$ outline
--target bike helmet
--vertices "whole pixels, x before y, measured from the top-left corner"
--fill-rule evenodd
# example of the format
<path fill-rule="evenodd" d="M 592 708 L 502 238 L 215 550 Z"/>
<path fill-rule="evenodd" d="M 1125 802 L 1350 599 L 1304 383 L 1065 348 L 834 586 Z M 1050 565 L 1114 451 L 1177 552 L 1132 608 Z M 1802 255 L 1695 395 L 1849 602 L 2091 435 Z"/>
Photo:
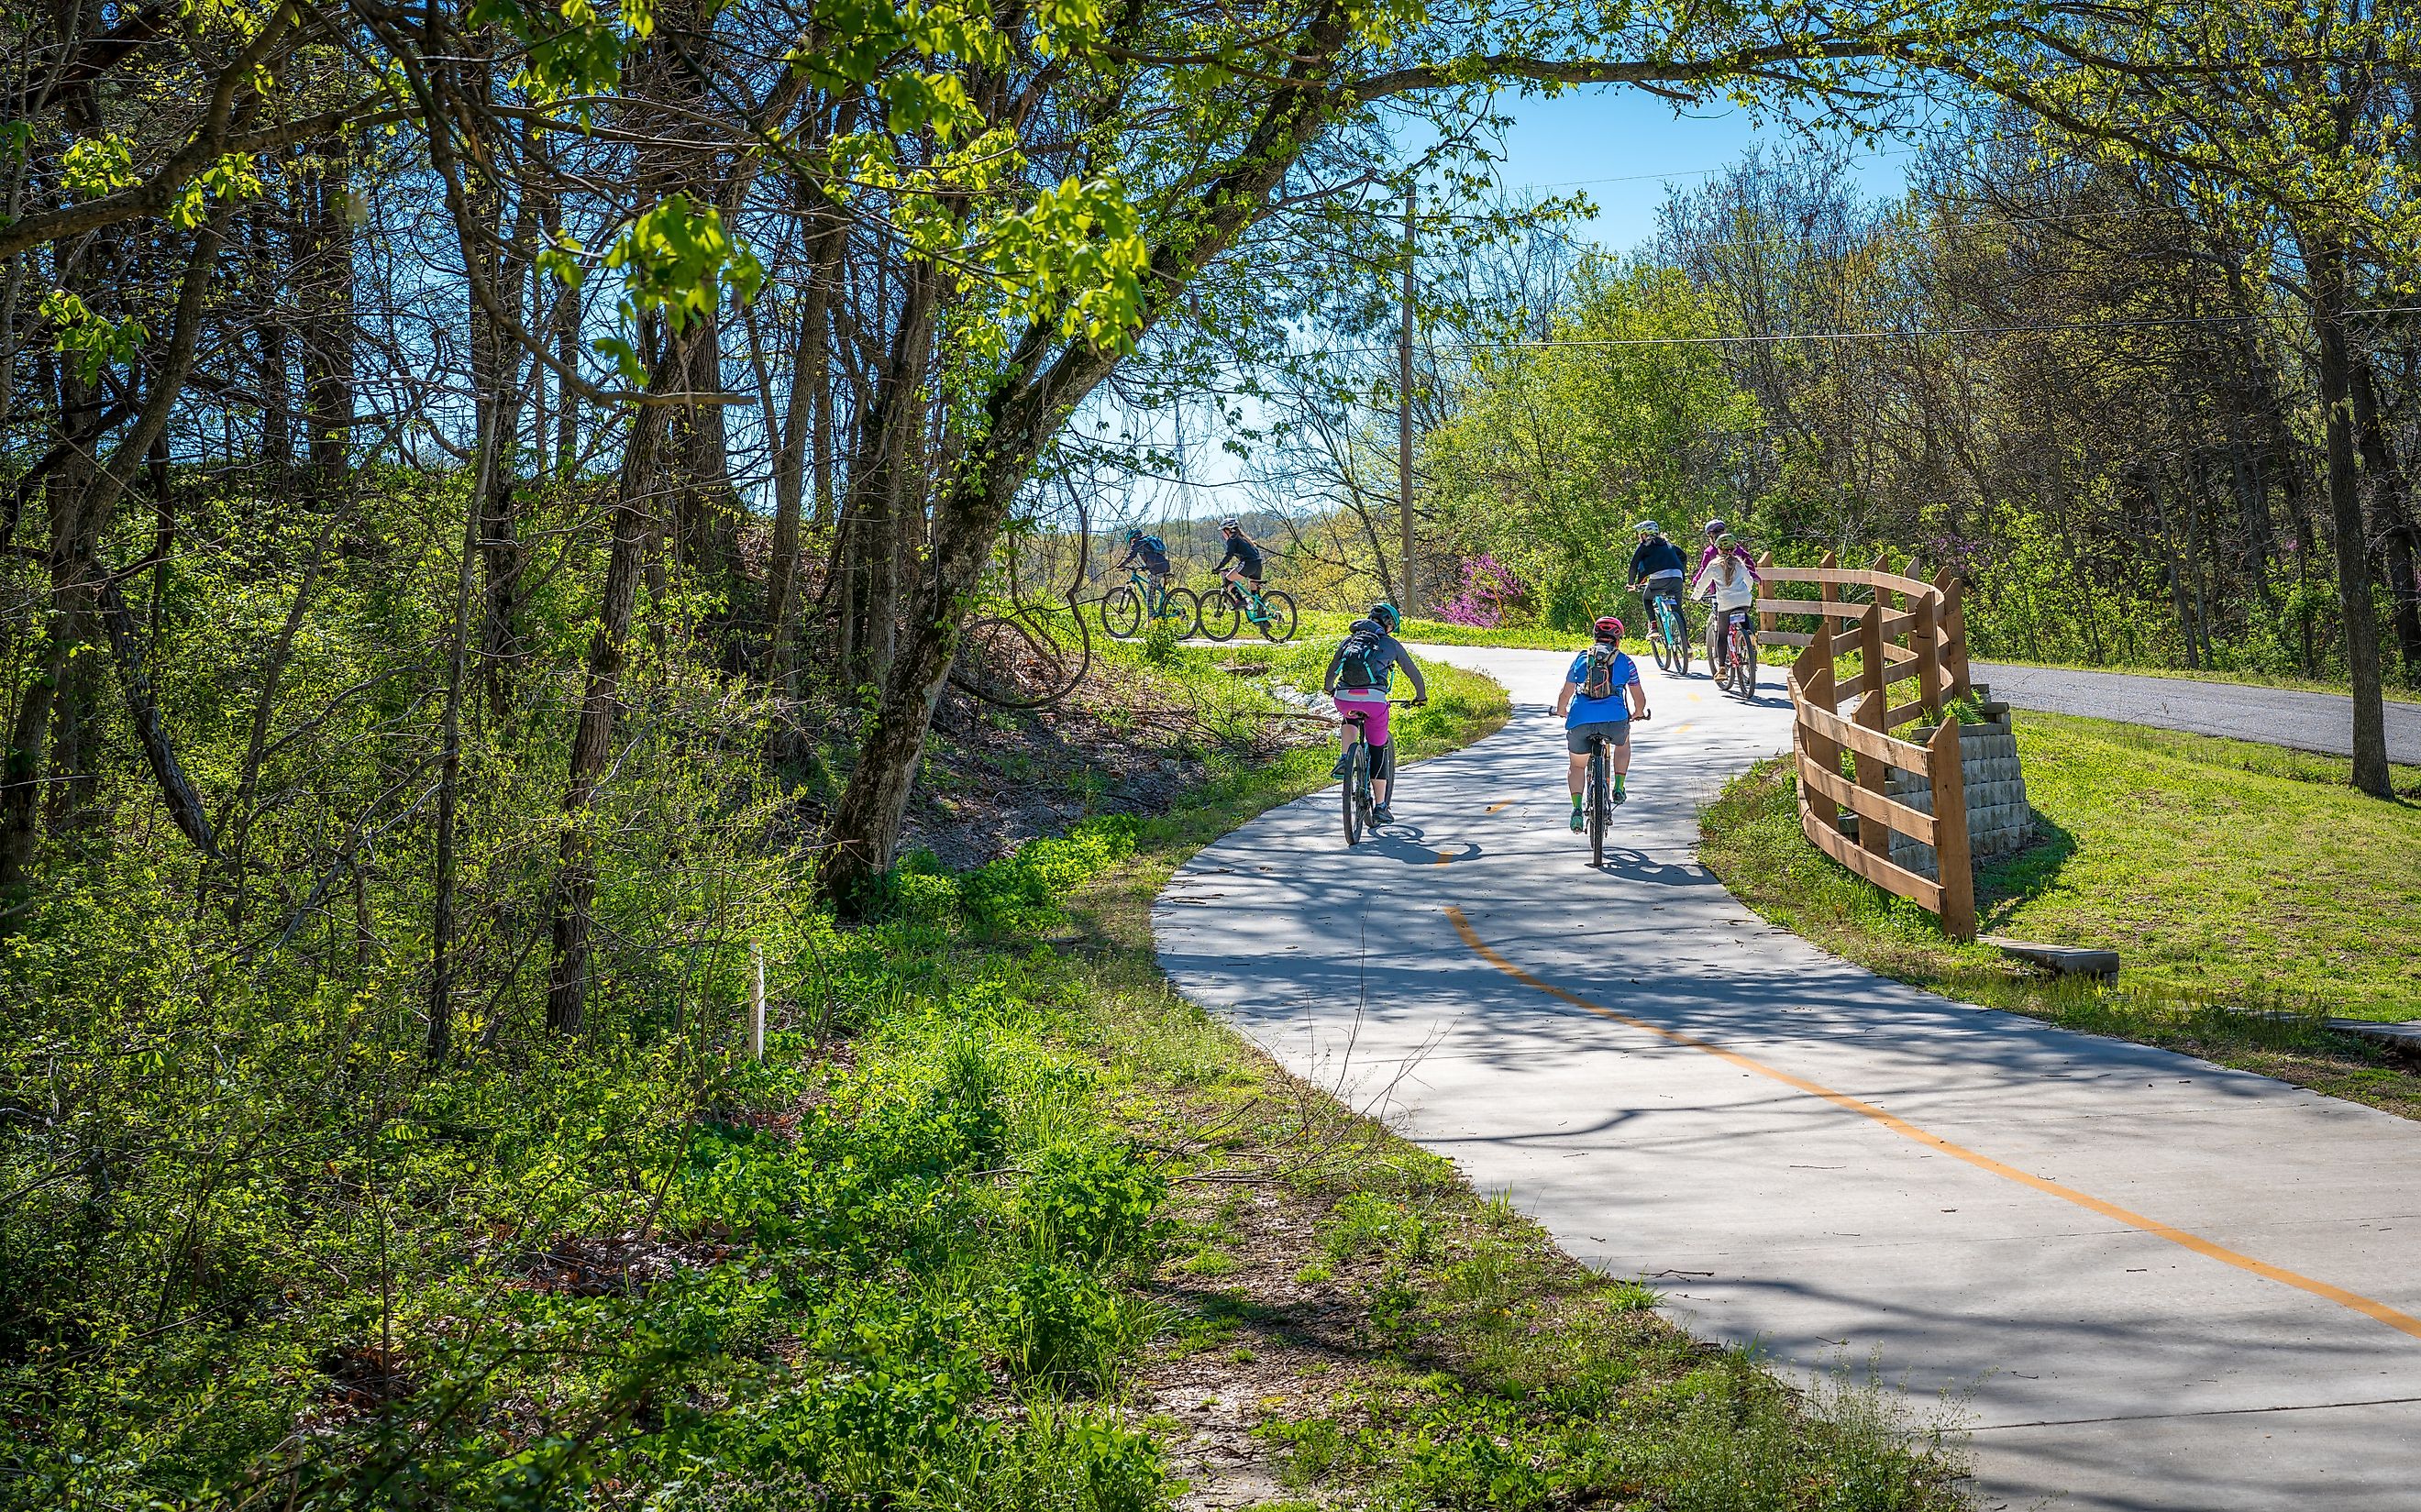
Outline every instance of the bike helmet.
<path fill-rule="evenodd" d="M 1737 544 L 1734 537 L 1726 531 L 1719 535 L 1715 542 L 1718 552 L 1729 552 L 1735 550 Z"/>
<path fill-rule="evenodd" d="M 1720 518 L 1709 520 L 1704 528 L 1704 534 L 1712 537 L 1725 535 L 1728 529 L 1726 522 Z"/>
<path fill-rule="evenodd" d="M 1382 601 L 1372 605 L 1367 616 L 1391 633 L 1400 628 L 1401 618 L 1399 612 L 1391 602 Z"/>
<path fill-rule="evenodd" d="M 1242 528 L 1240 521 L 1234 518 L 1229 518 L 1222 521 L 1219 527 L 1225 532 L 1241 532 Z"/>
<path fill-rule="evenodd" d="M 1128 543 L 1132 543 L 1141 539 L 1143 533 L 1140 527 L 1130 527 L 1125 533 L 1124 538 Z"/>
<path fill-rule="evenodd" d="M 1598 617 L 1594 623 L 1595 635 L 1598 640 L 1611 642 L 1619 641 L 1625 631 L 1622 621 L 1615 616 L 1608 615 Z"/>
<path fill-rule="evenodd" d="M 1653 520 L 1643 520 L 1636 522 L 1632 527 L 1635 533 L 1646 535 L 1661 536 L 1663 532 L 1660 523 Z"/>

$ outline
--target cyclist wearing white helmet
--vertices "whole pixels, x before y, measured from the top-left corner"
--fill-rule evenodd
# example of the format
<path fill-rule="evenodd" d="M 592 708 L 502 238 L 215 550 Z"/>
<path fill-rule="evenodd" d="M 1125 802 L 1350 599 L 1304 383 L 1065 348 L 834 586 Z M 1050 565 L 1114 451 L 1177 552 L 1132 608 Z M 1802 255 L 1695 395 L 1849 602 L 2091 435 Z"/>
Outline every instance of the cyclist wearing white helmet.
<path fill-rule="evenodd" d="M 1710 666 L 1720 679 L 1726 665 L 1724 650 L 1727 624 L 1736 617 L 1745 620 L 1753 656 L 1754 646 L 1756 589 L 1761 579 L 1745 549 L 1737 544 L 1728 534 L 1722 534 L 1711 544 L 1693 585 L 1697 597 L 1713 600 L 1714 608 L 1706 628 Z"/>
<path fill-rule="evenodd" d="M 1682 605 L 1689 567 L 1680 549 L 1663 536 L 1658 522 L 1644 519 L 1633 525 L 1639 540 L 1630 563 L 1630 589 L 1641 593 L 1644 605 L 1652 622 L 1656 599 L 1664 596 L 1673 600 L 1678 614 Z"/>
<path fill-rule="evenodd" d="M 1223 521 L 1220 527 L 1226 539 L 1226 551 L 1216 568 L 1239 606 L 1249 607 L 1249 601 L 1239 582 L 1249 583 L 1252 591 L 1257 593 L 1262 586 L 1264 569 L 1261 549 L 1242 529 L 1239 520 L 1231 518 Z"/>

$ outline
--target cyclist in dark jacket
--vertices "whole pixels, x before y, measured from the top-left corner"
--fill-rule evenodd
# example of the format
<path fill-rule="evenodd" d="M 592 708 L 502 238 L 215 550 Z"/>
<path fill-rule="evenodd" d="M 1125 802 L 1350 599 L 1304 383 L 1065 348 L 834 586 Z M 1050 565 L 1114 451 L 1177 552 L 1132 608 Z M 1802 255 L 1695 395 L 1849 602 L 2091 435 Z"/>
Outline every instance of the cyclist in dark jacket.
<path fill-rule="evenodd" d="M 1249 583 L 1252 591 L 1257 594 L 1262 586 L 1264 570 L 1261 548 L 1245 534 L 1236 519 L 1222 521 L 1221 529 L 1226 539 L 1226 551 L 1216 567 L 1239 606 L 1251 612 L 1251 603 L 1239 583 Z"/>
<path fill-rule="evenodd" d="M 1139 564 L 1147 573 L 1155 578 L 1164 580 L 1171 573 L 1171 566 L 1163 542 L 1156 537 L 1145 534 L 1140 528 L 1130 528 L 1125 535 L 1126 553 L 1114 566 L 1114 569 L 1124 569 Z"/>
<path fill-rule="evenodd" d="M 1678 614 L 1683 606 L 1687 575 L 1687 561 L 1679 548 L 1664 537 L 1657 521 L 1644 520 L 1634 525 L 1639 539 L 1630 564 L 1630 586 L 1642 594 L 1643 604 L 1652 622 L 1656 599 L 1662 597 L 1672 598 Z"/>

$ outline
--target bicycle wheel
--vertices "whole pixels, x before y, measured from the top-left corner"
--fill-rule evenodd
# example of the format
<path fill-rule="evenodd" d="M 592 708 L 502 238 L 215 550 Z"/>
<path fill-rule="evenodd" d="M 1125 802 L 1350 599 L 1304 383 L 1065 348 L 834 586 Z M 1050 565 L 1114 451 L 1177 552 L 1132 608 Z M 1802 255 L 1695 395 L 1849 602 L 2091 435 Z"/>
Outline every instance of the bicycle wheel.
<path fill-rule="evenodd" d="M 1122 585 L 1105 596 L 1101 604 L 1100 616 L 1102 630 L 1114 639 L 1132 639 L 1140 632 L 1144 610 L 1141 597 L 1132 585 Z"/>
<path fill-rule="evenodd" d="M 1174 588 L 1166 594 L 1161 612 L 1161 622 L 1167 625 L 1180 640 L 1189 638 L 1195 634 L 1200 619 L 1201 608 L 1197 596 L 1189 589 Z"/>
<path fill-rule="evenodd" d="M 1668 600 L 1663 602 L 1663 611 L 1668 619 L 1667 630 L 1675 650 L 1678 675 L 1686 677 L 1690 671 L 1692 657 L 1690 634 L 1686 614 L 1677 605 Z"/>
<path fill-rule="evenodd" d="M 1602 866 L 1605 836 L 1609 816 L 1607 757 L 1602 742 L 1593 742 L 1586 781 L 1587 824 L 1593 866 Z"/>
<path fill-rule="evenodd" d="M 1741 697 L 1754 701 L 1759 672 L 1759 656 L 1754 641 L 1744 632 L 1740 632 L 1740 652 L 1736 679 Z"/>
<path fill-rule="evenodd" d="M 1346 775 L 1340 787 L 1345 836 L 1349 847 L 1357 846 L 1361 836 L 1363 817 L 1360 801 L 1367 781 L 1367 747 L 1357 741 L 1350 750 Z"/>
<path fill-rule="evenodd" d="M 1201 634 L 1214 641 L 1225 642 L 1233 637 L 1242 624 L 1242 615 L 1231 594 L 1224 587 L 1213 591 L 1211 597 L 1199 600 L 1198 622 Z"/>
<path fill-rule="evenodd" d="M 1648 636 L 1655 662 L 1661 672 L 1672 671 L 1672 656 L 1667 640 L 1661 627 L 1652 622 Z"/>
<path fill-rule="evenodd" d="M 1260 628 L 1266 638 L 1273 643 L 1287 643 L 1293 638 L 1297 626 L 1296 605 L 1289 596 L 1282 591 L 1271 591 L 1262 596 L 1263 618 Z"/>

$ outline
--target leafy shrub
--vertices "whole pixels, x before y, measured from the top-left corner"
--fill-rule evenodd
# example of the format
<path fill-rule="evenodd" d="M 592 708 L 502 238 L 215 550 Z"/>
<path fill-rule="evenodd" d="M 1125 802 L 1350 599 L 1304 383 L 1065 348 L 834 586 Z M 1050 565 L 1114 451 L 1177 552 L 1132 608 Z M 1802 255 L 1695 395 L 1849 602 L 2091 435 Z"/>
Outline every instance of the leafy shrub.
<path fill-rule="evenodd" d="M 1038 1250 L 1100 1263 L 1124 1259 L 1139 1267 L 1148 1263 L 1164 1233 L 1156 1214 L 1168 1194 L 1164 1173 L 1130 1147 L 1097 1144 L 1059 1144 L 1037 1156 L 1020 1195 L 1026 1227 Z"/>

